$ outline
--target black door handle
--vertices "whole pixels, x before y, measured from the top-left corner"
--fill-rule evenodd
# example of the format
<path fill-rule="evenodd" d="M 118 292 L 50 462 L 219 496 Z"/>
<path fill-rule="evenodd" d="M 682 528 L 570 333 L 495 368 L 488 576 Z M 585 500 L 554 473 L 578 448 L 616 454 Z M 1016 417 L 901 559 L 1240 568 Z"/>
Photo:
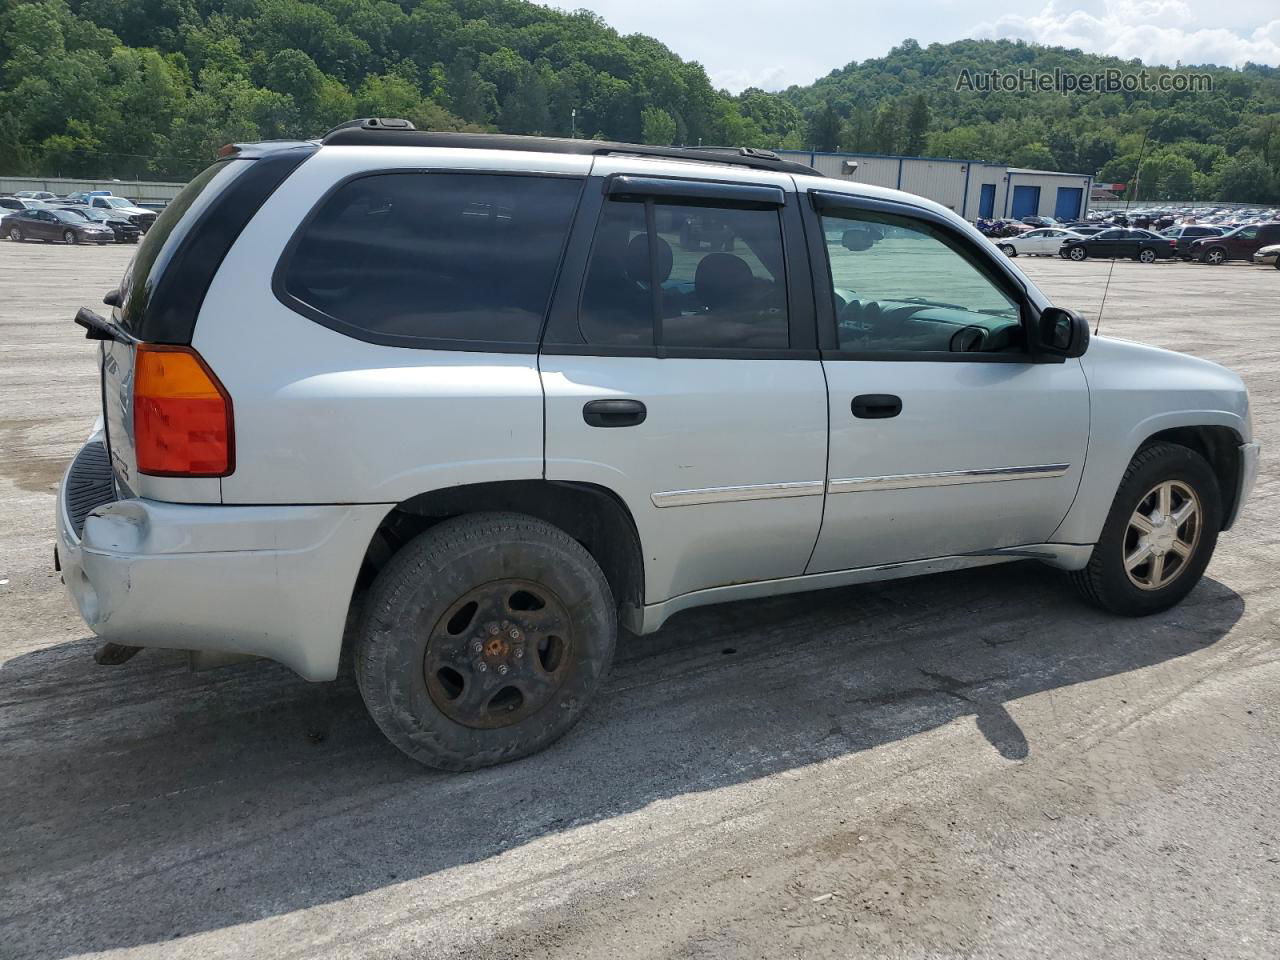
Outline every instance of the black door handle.
<path fill-rule="evenodd" d="M 583 419 L 588 425 L 607 428 L 633 426 L 644 422 L 647 415 L 646 407 L 642 402 L 632 399 L 607 399 L 590 401 L 583 406 Z"/>
<path fill-rule="evenodd" d="M 865 419 L 879 419 L 896 417 L 902 410 L 902 402 L 899 396 L 884 394 L 867 394 L 855 396 L 851 404 L 851 411 L 855 417 Z"/>

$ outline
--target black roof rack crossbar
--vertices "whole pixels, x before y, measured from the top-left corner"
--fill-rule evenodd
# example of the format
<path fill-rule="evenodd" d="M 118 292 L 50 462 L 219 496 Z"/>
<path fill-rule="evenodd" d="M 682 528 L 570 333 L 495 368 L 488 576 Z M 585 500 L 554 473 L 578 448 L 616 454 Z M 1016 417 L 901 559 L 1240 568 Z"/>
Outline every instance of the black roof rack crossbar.
<path fill-rule="evenodd" d="M 626 155 L 720 163 L 770 171 L 807 175 L 821 175 L 810 166 L 781 159 L 770 151 L 751 148 L 709 147 L 668 147 L 593 140 L 477 133 L 418 131 L 407 121 L 383 118 L 350 121 L 328 131 L 321 140 L 324 145 L 407 146 L 464 149 L 506 150 L 585 155 Z"/>

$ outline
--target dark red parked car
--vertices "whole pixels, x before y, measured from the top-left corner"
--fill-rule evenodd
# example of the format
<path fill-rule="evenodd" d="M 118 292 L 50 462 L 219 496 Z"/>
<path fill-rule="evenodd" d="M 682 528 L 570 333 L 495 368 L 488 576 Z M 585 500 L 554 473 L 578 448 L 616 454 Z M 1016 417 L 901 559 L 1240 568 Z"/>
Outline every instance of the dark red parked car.
<path fill-rule="evenodd" d="M 1187 249 L 1188 256 L 1202 262 L 1216 265 L 1231 260 L 1251 260 L 1254 253 L 1263 246 L 1280 243 L 1280 222 L 1246 225 L 1219 236 L 1194 241 Z"/>

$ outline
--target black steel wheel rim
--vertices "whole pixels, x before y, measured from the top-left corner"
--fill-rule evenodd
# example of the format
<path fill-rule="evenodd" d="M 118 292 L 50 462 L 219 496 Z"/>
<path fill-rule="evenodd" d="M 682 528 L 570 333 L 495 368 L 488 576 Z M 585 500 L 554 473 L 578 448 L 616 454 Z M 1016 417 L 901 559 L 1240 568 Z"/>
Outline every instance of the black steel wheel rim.
<path fill-rule="evenodd" d="M 460 725 L 476 729 L 496 729 L 521 722 L 552 702 L 570 673 L 574 647 L 571 619 L 563 601 L 545 585 L 523 579 L 504 579 L 480 585 L 459 597 L 435 623 L 427 640 L 422 670 L 429 697 L 443 714 Z"/>

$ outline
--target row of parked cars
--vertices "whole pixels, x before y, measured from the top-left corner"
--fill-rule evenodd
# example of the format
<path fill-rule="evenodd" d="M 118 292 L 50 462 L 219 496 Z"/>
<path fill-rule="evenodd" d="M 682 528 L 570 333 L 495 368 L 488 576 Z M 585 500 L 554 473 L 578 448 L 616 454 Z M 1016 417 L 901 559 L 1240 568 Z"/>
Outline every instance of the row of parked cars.
<path fill-rule="evenodd" d="M 1081 222 L 1028 229 L 1015 235 L 993 238 L 993 242 L 1008 256 L 1028 255 L 1059 256 L 1080 262 L 1091 257 L 1109 259 L 1131 258 L 1146 263 L 1175 258 L 1217 265 L 1233 260 L 1242 260 L 1280 267 L 1280 221 L 1252 223 L 1229 229 L 1214 225 L 1191 223 L 1173 225 L 1158 231 L 1140 227 Z"/>
<path fill-rule="evenodd" d="M 11 195 L 0 195 L 0 234 L 13 241 L 36 240 L 71 244 L 94 243 L 101 245 L 111 242 L 136 243 L 155 221 L 157 212 L 139 206 L 129 199 L 113 195 L 110 191 L 74 192 L 62 198 L 48 191 L 22 191 Z"/>

